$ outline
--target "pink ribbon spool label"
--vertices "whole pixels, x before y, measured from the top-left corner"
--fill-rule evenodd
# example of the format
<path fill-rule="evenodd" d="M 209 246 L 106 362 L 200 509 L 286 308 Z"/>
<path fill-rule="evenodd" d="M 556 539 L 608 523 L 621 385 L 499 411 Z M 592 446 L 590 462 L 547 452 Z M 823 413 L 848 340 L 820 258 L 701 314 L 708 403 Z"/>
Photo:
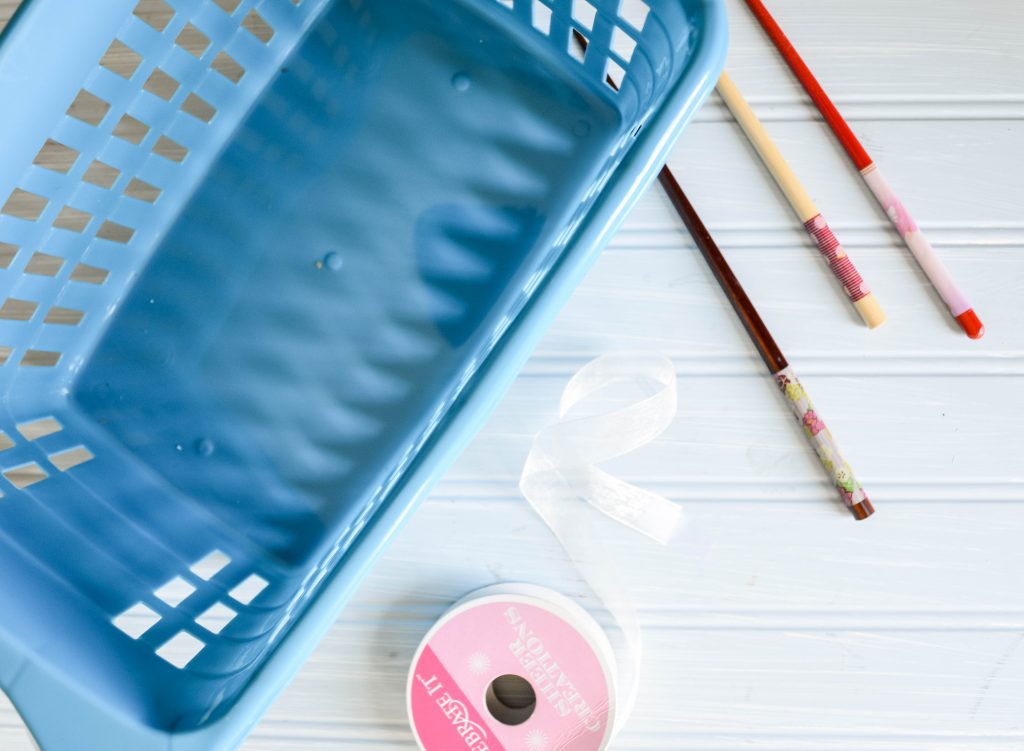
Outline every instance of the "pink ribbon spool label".
<path fill-rule="evenodd" d="M 484 598 L 458 607 L 442 618 L 423 642 L 410 670 L 408 685 L 409 712 L 414 732 L 423 750 L 434 751 L 599 751 L 610 737 L 612 687 L 609 669 L 580 629 L 552 610 L 513 596 Z M 528 682 L 536 697 L 532 712 L 519 724 L 505 724 L 488 709 L 488 694 L 496 678 L 515 675 Z"/>

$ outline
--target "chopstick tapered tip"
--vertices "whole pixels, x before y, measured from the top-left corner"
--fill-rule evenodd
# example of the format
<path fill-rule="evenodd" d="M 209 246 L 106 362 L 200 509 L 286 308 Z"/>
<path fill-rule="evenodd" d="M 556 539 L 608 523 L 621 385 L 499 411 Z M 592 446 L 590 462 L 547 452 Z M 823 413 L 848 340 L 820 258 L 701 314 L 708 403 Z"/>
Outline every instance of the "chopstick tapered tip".
<path fill-rule="evenodd" d="M 971 308 L 956 316 L 956 319 L 968 336 L 973 339 L 979 339 L 983 336 L 985 328 L 976 313 Z"/>
<path fill-rule="evenodd" d="M 859 521 L 866 519 L 875 512 L 870 500 L 866 499 L 850 507 L 852 513 L 855 519 Z"/>
<path fill-rule="evenodd" d="M 872 292 L 869 294 L 854 302 L 855 307 L 865 323 L 870 329 L 874 329 L 882 325 L 887 319 L 886 315 Z"/>

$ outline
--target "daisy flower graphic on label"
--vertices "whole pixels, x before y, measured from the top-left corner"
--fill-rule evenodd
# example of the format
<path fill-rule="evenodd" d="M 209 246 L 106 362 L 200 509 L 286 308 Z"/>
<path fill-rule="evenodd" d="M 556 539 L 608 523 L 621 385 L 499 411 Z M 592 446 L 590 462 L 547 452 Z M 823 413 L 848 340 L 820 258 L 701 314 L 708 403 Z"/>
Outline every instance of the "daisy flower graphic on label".
<path fill-rule="evenodd" d="M 534 729 L 527 734 L 525 742 L 526 746 L 529 751 L 546 751 L 548 744 L 548 738 L 545 733 L 538 729 Z"/>
<path fill-rule="evenodd" d="M 482 652 L 475 652 L 467 659 L 467 667 L 474 675 L 482 675 L 490 668 L 491 662 L 489 656 Z"/>

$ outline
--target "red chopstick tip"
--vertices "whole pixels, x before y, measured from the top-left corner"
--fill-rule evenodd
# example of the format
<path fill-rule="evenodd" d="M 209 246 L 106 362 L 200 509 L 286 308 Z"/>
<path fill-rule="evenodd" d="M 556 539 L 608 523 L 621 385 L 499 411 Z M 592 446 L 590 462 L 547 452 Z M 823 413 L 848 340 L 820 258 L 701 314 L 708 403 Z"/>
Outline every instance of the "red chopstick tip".
<path fill-rule="evenodd" d="M 984 327 L 977 315 L 971 308 L 956 316 L 956 319 L 968 336 L 973 339 L 980 339 L 984 333 Z"/>
<path fill-rule="evenodd" d="M 855 519 L 859 521 L 866 519 L 875 512 L 870 500 L 866 499 L 850 507 L 852 513 Z"/>

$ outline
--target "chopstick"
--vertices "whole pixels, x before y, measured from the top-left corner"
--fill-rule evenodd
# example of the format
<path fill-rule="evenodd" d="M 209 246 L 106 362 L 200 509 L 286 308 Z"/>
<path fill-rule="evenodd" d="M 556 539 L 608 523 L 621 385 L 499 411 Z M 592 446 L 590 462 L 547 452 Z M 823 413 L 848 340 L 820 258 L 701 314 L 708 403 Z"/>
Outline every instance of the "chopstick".
<path fill-rule="evenodd" d="M 914 256 L 952 315 L 971 339 L 978 339 L 984 334 L 984 327 L 973 308 L 911 216 L 882 175 L 875 163 L 761 0 L 744 0 L 802 86 L 808 94 L 854 165 Z"/>
<path fill-rule="evenodd" d="M 717 90 L 786 197 L 790 205 L 828 263 L 830 268 L 865 323 L 873 329 L 885 322 L 886 316 L 874 295 L 868 287 L 814 203 L 731 78 L 723 71 L 717 83 Z"/>
<path fill-rule="evenodd" d="M 861 485 L 857 481 L 850 466 L 842 456 L 836 443 L 795 374 L 694 208 L 683 192 L 667 165 L 660 171 L 658 179 L 693 238 L 701 253 L 744 326 L 755 347 L 782 393 L 843 502 L 857 520 L 864 520 L 874 512 L 874 508 Z"/>
<path fill-rule="evenodd" d="M 830 432 L 815 410 L 807 394 L 703 223 L 684 193 L 667 165 L 660 170 L 658 179 L 693 238 L 698 248 L 750 337 L 757 351 L 776 383 L 810 443 L 843 502 L 857 520 L 866 519 L 874 513 L 873 506 L 849 465 L 842 456 Z M 584 51 L 587 45 L 586 39 L 574 29 L 573 37 Z M 613 88 L 618 89 L 618 83 L 608 76 L 607 80 Z"/>

